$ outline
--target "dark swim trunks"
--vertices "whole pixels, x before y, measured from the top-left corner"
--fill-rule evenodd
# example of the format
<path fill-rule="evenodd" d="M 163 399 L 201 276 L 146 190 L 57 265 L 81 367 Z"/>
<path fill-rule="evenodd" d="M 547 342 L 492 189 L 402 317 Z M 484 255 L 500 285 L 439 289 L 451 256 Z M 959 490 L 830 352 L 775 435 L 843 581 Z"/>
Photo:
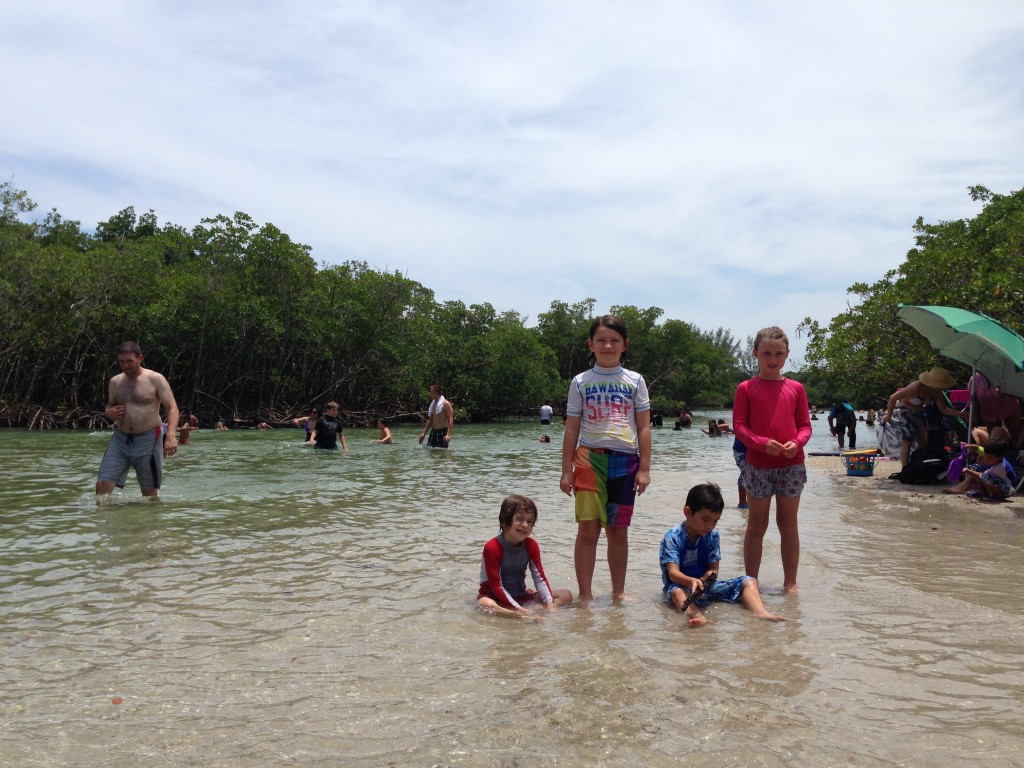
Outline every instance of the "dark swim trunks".
<path fill-rule="evenodd" d="M 448 428 L 432 429 L 430 431 L 428 438 L 428 446 L 436 448 L 447 448 L 448 446 L 444 439 L 448 432 Z"/>

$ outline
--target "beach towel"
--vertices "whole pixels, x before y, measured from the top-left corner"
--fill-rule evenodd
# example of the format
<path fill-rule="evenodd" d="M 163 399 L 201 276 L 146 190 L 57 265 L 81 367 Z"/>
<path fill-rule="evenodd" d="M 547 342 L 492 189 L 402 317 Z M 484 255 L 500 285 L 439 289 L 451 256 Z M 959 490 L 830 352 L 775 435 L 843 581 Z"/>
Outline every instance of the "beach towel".
<path fill-rule="evenodd" d="M 969 382 L 969 388 L 978 402 L 982 422 L 989 424 L 996 424 L 1011 417 L 1020 406 L 1017 398 L 1003 393 L 992 387 L 988 379 L 981 372 L 976 372 Z"/>
<path fill-rule="evenodd" d="M 439 395 L 439 397 L 430 404 L 427 415 L 428 419 L 435 414 L 442 412 L 443 406 L 446 401 L 443 395 Z"/>
<path fill-rule="evenodd" d="M 876 427 L 876 436 L 878 445 L 883 454 L 892 458 L 899 458 L 902 444 L 902 433 L 898 421 L 898 417 L 894 416 L 894 420 L 879 423 Z"/>

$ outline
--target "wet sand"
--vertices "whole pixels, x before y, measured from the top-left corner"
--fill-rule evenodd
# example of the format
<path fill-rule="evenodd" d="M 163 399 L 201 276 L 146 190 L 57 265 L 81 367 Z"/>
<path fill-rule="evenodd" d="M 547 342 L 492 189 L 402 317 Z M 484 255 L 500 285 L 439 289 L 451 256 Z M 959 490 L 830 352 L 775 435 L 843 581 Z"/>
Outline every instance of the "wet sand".
<path fill-rule="evenodd" d="M 878 491 L 882 500 L 889 494 L 896 494 L 895 499 L 912 500 L 916 503 L 923 504 L 935 503 L 947 508 L 953 503 L 966 509 L 985 514 L 989 512 L 998 517 L 1008 514 L 1024 518 L 1024 498 L 1015 495 L 1004 501 L 996 502 L 960 495 L 945 494 L 946 484 L 924 485 L 909 485 L 890 479 L 888 475 L 900 471 L 900 461 L 882 458 L 875 461 L 873 476 L 850 476 L 840 457 L 822 456 L 808 456 L 805 461 L 808 471 L 823 478 L 830 478 L 837 483 L 853 483 L 861 491 Z"/>

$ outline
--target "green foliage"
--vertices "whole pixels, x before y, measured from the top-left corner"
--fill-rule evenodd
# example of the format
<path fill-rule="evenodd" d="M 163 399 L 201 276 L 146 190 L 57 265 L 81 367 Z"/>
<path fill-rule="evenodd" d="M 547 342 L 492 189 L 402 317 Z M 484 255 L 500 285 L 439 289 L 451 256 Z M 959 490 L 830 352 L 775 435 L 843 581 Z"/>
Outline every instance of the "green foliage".
<path fill-rule="evenodd" d="M 554 353 L 559 377 L 563 386 L 561 392 L 553 395 L 553 399 L 560 400 L 564 398 L 569 383 L 574 376 L 591 364 L 591 357 L 586 342 L 589 336 L 589 329 L 594 316 L 595 299 L 589 298 L 572 305 L 559 301 L 552 302 L 550 310 L 546 313 L 539 313 L 537 329 L 541 343 Z"/>
<path fill-rule="evenodd" d="M 433 292 L 398 273 L 381 273 L 360 262 L 318 267 L 309 249 L 270 224 L 259 225 L 244 213 L 206 218 L 191 230 L 159 222 L 153 210 L 138 216 L 130 206 L 88 232 L 53 209 L 37 223 L 24 220 L 37 208 L 25 191 L 0 183 L 0 421 L 24 424 L 33 410 L 61 411 L 68 423 L 94 420 L 103 403 L 107 378 L 114 372 L 114 350 L 124 338 L 141 342 L 149 365 L 170 377 L 180 404 L 205 418 L 285 418 L 327 399 L 338 399 L 351 420 L 370 419 L 374 414 L 421 419 L 428 383 L 441 383 L 463 419 L 486 419 L 532 411 L 545 400 L 563 402 L 570 379 L 593 362 L 586 345 L 596 300 L 554 301 L 531 329 L 515 311 L 499 313 L 491 304 L 436 303 Z M 937 358 L 920 335 L 894 318 L 900 303 L 956 306 L 989 314 L 1021 332 L 1024 325 L 1024 190 L 1002 196 L 977 185 L 968 192 L 983 207 L 974 219 L 914 225 L 915 243 L 904 263 L 875 282 L 850 286 L 851 307 L 824 325 L 808 317 L 798 330 L 809 338 L 805 369 L 793 375 L 805 383 L 812 402 L 850 401 L 862 407 L 875 405 L 933 364 L 943 364 L 965 381 L 967 370 Z M 740 345 L 725 328 L 708 332 L 680 319 L 664 319 L 661 308 L 610 307 L 630 328 L 630 348 L 624 363 L 645 374 L 655 406 L 670 411 L 683 406 L 727 406 L 738 381 L 757 373 L 749 338 Z"/>
<path fill-rule="evenodd" d="M 747 379 L 757 375 L 759 368 L 753 349 L 754 345 L 754 336 L 748 336 L 744 344 L 738 351 L 736 357 L 736 361 L 738 370 L 741 380 Z"/>
<path fill-rule="evenodd" d="M 28 196 L 26 191 L 15 189 L 11 182 L 0 183 L 0 229 L 7 234 L 15 234 L 19 232 L 29 236 L 32 232 L 32 226 L 21 222 L 19 217 L 34 210 L 37 206 Z"/>
<path fill-rule="evenodd" d="M 1001 196 L 979 186 L 970 188 L 971 198 L 985 205 L 975 218 L 926 225 L 920 217 L 915 224 L 916 246 L 908 252 L 906 261 L 874 284 L 857 283 L 847 290 L 858 301 L 824 326 L 807 317 L 799 329 L 808 334 L 807 364 L 822 378 L 826 399 L 844 399 L 864 407 L 878 404 L 930 366 L 940 364 L 954 372 L 962 383 L 970 372 L 951 361 L 938 359 L 921 335 L 895 318 L 899 304 L 946 305 L 983 313 L 1000 320 L 1019 333 L 1024 330 L 1024 190 Z"/>
<path fill-rule="evenodd" d="M 34 224 L 22 220 L 36 208 L 26 192 L 0 184 L 0 422 L 24 425 L 38 409 L 61 414 L 66 424 L 97 422 L 121 340 L 138 340 L 145 353 L 146 365 L 168 375 L 180 407 L 207 422 L 220 418 L 283 420 L 331 398 L 339 401 L 351 422 L 368 422 L 374 417 L 422 419 L 428 384 L 440 382 L 461 418 L 482 420 L 535 412 L 544 400 L 564 401 L 570 378 L 593 363 L 586 345 L 596 301 L 554 302 L 531 329 L 519 313 L 454 301 L 438 303 L 430 290 L 400 274 L 379 272 L 360 262 L 317 266 L 309 249 L 269 223 L 261 225 L 242 212 L 206 218 L 190 230 L 159 222 L 153 210 L 138 216 L 130 206 L 98 225 L 92 235 L 54 210 Z M 737 379 L 736 345 L 722 328 L 710 334 L 677 319 L 659 324 L 661 308 L 612 307 L 630 326 L 631 346 L 627 364 L 646 375 L 657 405 L 720 404 L 730 398 Z"/>
<path fill-rule="evenodd" d="M 654 407 L 669 411 L 695 405 L 721 406 L 730 402 L 739 378 L 736 358 L 738 347 L 729 332 L 721 329 L 708 333 L 686 322 L 670 319 L 659 325 L 664 310 L 656 307 L 643 309 L 631 305 L 611 306 L 609 313 L 620 316 L 629 330 L 629 349 L 622 359 L 625 365 L 643 374 L 651 392 Z M 540 339 L 556 356 L 562 388 L 550 398 L 554 401 L 562 400 L 570 379 L 593 363 L 586 345 L 590 327 L 595 315 L 593 298 L 570 306 L 562 301 L 553 301 L 550 311 L 540 315 L 537 329 Z"/>

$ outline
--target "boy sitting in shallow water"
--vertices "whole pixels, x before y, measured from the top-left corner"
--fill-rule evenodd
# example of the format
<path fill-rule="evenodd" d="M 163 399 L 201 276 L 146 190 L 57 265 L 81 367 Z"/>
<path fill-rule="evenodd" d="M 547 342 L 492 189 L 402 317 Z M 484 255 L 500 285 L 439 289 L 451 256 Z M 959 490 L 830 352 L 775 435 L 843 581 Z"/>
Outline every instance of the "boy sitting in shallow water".
<path fill-rule="evenodd" d="M 666 533 L 661 544 L 660 557 L 665 599 L 688 616 L 688 627 L 698 627 L 709 621 L 700 608 L 708 604 L 710 598 L 733 603 L 740 602 L 760 618 L 781 621 L 785 617 L 768 612 L 762 600 L 757 580 L 747 575 L 725 580 L 716 580 L 721 557 L 719 532 L 715 530 L 724 508 L 724 502 L 718 485 L 707 483 L 694 486 L 688 493 L 684 508 L 684 521 Z M 712 584 L 708 574 L 715 574 L 716 579 Z M 696 600 L 689 600 L 691 595 L 696 595 Z"/>
<path fill-rule="evenodd" d="M 482 609 L 501 615 L 520 616 L 532 619 L 539 618 L 526 606 L 532 603 L 541 603 L 549 610 L 572 603 L 572 594 L 568 589 L 552 590 L 545 576 L 541 562 L 539 545 L 531 536 L 537 517 L 537 507 L 530 498 L 519 495 L 510 495 L 503 500 L 499 515 L 500 533 L 485 545 L 481 562 L 480 581 L 477 603 Z M 526 589 L 526 570 L 530 571 L 536 591 Z"/>

